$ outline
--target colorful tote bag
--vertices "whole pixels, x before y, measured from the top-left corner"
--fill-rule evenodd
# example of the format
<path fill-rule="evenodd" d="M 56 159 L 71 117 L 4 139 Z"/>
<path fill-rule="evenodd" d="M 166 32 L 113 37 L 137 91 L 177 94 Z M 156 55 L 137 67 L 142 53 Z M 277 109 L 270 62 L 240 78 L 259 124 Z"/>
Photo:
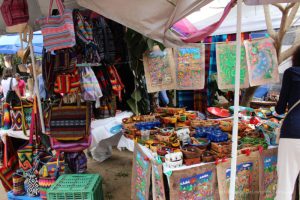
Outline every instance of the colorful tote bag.
<path fill-rule="evenodd" d="M 18 155 L 19 162 L 20 168 L 21 168 L 26 171 L 27 170 L 31 169 L 33 166 L 33 137 L 35 125 L 35 120 L 33 120 L 30 127 L 30 133 L 29 142 L 22 147 L 18 149 L 17 153 Z M 32 113 L 32 119 L 34 119 L 34 117 L 35 113 L 33 111 Z"/>
<path fill-rule="evenodd" d="M 250 86 L 255 86 L 268 84 L 275 83 L 279 83 L 279 78 L 278 63 L 276 50 L 274 46 L 274 41 L 270 38 L 265 38 L 263 39 L 248 41 L 249 40 L 244 41 L 246 51 L 247 63 L 249 74 L 249 78 Z"/>
<path fill-rule="evenodd" d="M 10 104 L 6 103 L 4 103 L 3 106 L 3 129 L 5 130 L 9 130 L 11 127 L 11 123 L 10 108 Z"/>
<path fill-rule="evenodd" d="M 59 11 L 59 15 L 55 16 L 51 16 L 51 12 L 53 3 L 53 0 L 50 0 L 49 13 L 47 17 L 42 17 L 36 21 L 41 26 L 41 30 L 43 35 L 44 47 L 45 47 L 47 52 L 66 48 L 73 47 L 76 43 L 74 27 L 72 10 L 68 9 L 65 9 L 63 4 L 61 0 L 56 0 L 56 3 Z"/>
<path fill-rule="evenodd" d="M 82 98 L 86 101 L 96 101 L 103 96 L 99 83 L 91 67 L 85 67 L 81 69 L 80 70 L 80 78 L 81 86 Z"/>
<path fill-rule="evenodd" d="M 89 135 L 80 140 L 72 142 L 66 142 L 60 141 L 52 137 L 50 137 L 50 140 L 52 149 L 57 150 L 55 151 L 70 152 L 79 152 L 84 150 L 88 148 L 89 148 L 90 145 L 92 141 L 92 139 L 91 135 Z"/>
<path fill-rule="evenodd" d="M 21 174 L 15 173 L 13 175 L 13 194 L 16 195 L 23 195 L 25 194 L 25 190 L 24 185 L 25 179 Z"/>
<path fill-rule="evenodd" d="M 6 31 L 9 32 L 22 32 L 26 26 L 29 19 L 29 15 L 28 8 L 27 0 L 4 0 L 0 8 L 3 19 L 7 27 L 6 26 Z"/>
<path fill-rule="evenodd" d="M 24 123 L 25 129 L 29 129 L 31 121 L 32 106 L 28 105 L 30 106 L 22 106 L 14 107 L 10 110 L 11 120 L 11 128 L 16 131 L 22 130 L 22 125 L 24 120 Z"/>
<path fill-rule="evenodd" d="M 174 50 L 175 55 L 176 67 L 176 80 L 177 84 L 176 89 L 181 90 L 196 90 L 203 89 L 205 84 L 205 47 L 204 45 L 200 45 L 197 47 L 190 47 L 178 48 Z"/>
<path fill-rule="evenodd" d="M 15 151 L 14 150 L 12 143 L 9 137 L 7 135 L 5 138 L 6 142 L 4 146 L 4 157 L 3 161 L 4 165 L 0 168 L 0 179 L 4 188 L 7 192 L 13 189 L 13 183 L 12 178 L 13 180 L 13 174 L 15 173 L 19 166 L 18 165 L 18 159 Z"/>
<path fill-rule="evenodd" d="M 236 58 L 236 45 L 235 41 L 230 43 L 222 43 L 216 44 L 216 49 L 217 71 L 217 76 L 218 87 L 220 90 L 227 89 L 234 89 L 235 84 Z M 249 86 L 249 79 L 247 65 L 245 48 L 242 44 L 241 49 L 240 70 L 240 82 L 241 88 L 248 88 Z"/>
<path fill-rule="evenodd" d="M 27 192 L 28 196 L 35 197 L 35 196 L 39 196 L 39 184 L 37 175 L 34 174 L 30 174 L 26 176 L 27 188 Z"/>
<path fill-rule="evenodd" d="M 90 114 L 91 110 L 89 104 L 74 106 L 58 106 L 52 107 L 50 117 L 49 127 L 50 129 L 50 136 L 56 138 L 57 140 L 70 141 L 74 141 L 79 140 L 89 135 L 90 131 Z"/>
<path fill-rule="evenodd" d="M 165 49 L 163 52 L 159 49 L 144 54 L 143 59 L 145 75 L 148 93 L 159 92 L 157 91 L 167 90 L 171 90 L 176 88 L 175 62 L 174 61 L 172 49 Z"/>
<path fill-rule="evenodd" d="M 56 78 L 54 88 L 54 92 L 57 93 L 61 93 L 65 94 L 72 93 L 78 93 L 80 90 L 80 77 L 77 70 L 75 70 L 74 73 L 66 74 L 61 74 L 56 76 Z"/>

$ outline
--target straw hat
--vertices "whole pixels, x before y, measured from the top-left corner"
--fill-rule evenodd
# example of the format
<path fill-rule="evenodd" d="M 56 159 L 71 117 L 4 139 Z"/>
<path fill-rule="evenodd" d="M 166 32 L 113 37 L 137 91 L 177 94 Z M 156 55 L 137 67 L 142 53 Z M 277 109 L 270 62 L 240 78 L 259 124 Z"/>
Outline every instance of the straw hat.
<path fill-rule="evenodd" d="M 4 57 L 4 64 L 6 68 L 12 68 L 12 56 L 11 55 L 7 55 L 5 56 Z"/>
<path fill-rule="evenodd" d="M 29 43 L 32 42 L 33 37 L 33 33 L 32 28 L 28 25 L 20 35 L 21 47 L 18 51 L 17 54 L 17 56 L 21 58 L 23 64 L 26 64 L 27 62 L 28 56 L 29 58 L 30 52 Z M 27 44 L 27 46 L 24 50 L 23 42 L 26 42 Z"/>

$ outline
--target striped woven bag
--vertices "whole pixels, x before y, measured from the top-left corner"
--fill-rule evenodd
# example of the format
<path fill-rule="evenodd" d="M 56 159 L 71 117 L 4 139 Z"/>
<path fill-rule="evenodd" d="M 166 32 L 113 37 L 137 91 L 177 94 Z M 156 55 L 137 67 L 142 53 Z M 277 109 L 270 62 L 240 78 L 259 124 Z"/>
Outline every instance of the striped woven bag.
<path fill-rule="evenodd" d="M 75 46 L 76 42 L 75 35 L 73 17 L 72 10 L 68 9 L 65 9 L 63 4 L 61 0 L 56 0 L 56 2 L 60 15 L 55 16 L 51 16 L 51 12 L 53 3 L 53 0 L 50 0 L 49 13 L 47 17 L 42 17 L 37 20 L 36 23 L 40 25 L 43 37 L 44 45 L 45 48 L 47 52 L 71 47 Z"/>

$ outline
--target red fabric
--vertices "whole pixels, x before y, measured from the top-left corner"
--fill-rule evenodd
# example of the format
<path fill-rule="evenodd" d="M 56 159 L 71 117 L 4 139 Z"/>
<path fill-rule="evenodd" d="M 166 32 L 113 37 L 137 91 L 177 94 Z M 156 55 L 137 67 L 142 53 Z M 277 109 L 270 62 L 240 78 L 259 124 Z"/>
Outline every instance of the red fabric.
<path fill-rule="evenodd" d="M 25 96 L 25 89 L 26 85 L 24 80 L 19 80 L 18 83 L 18 88 L 21 96 Z"/>
<path fill-rule="evenodd" d="M 26 0 L 4 0 L 1 6 L 1 13 L 5 22 L 6 26 L 11 26 L 19 24 L 28 22 L 29 18 L 28 9 L 28 5 Z"/>
<path fill-rule="evenodd" d="M 236 2 L 236 0 L 231 0 L 226 7 L 224 11 L 222 16 L 221 16 L 220 20 L 206 27 L 191 34 L 191 35 L 186 38 L 182 38 L 183 41 L 187 43 L 195 43 L 203 40 L 210 35 L 222 24 L 224 20 L 227 16 L 232 8 L 235 6 Z"/>

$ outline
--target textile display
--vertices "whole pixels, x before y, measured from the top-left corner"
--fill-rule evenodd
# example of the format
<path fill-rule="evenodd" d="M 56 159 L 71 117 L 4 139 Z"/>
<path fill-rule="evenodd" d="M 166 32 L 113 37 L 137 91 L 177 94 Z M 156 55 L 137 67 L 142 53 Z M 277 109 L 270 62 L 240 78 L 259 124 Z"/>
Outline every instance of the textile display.
<path fill-rule="evenodd" d="M 82 98 L 86 101 L 96 101 L 103 96 L 99 83 L 91 67 L 85 67 L 82 69 L 80 69 L 80 78 L 81 88 Z"/>
<path fill-rule="evenodd" d="M 31 174 L 26 176 L 27 190 L 26 189 L 28 196 L 34 197 L 39 195 L 39 184 L 37 175 L 33 174 Z"/>
<path fill-rule="evenodd" d="M 277 182 L 278 179 L 277 174 L 277 158 L 278 148 L 274 148 L 272 149 L 264 150 L 261 155 L 261 160 L 259 181 L 260 185 L 260 199 L 274 199 L 276 194 Z"/>
<path fill-rule="evenodd" d="M 248 40 L 244 41 L 246 52 L 247 62 L 249 74 L 249 78 L 250 86 L 255 86 L 267 84 L 275 83 L 279 82 L 279 77 L 277 55 L 272 39 L 268 38 L 260 39 L 250 41 Z"/>
<path fill-rule="evenodd" d="M 166 49 L 163 51 L 154 51 L 144 54 L 143 58 L 145 75 L 146 79 L 147 90 L 149 94 L 150 93 L 157 92 L 163 90 L 171 90 L 175 88 L 176 86 L 175 63 L 174 61 L 172 49 Z"/>
<path fill-rule="evenodd" d="M 17 155 L 12 144 L 11 139 L 7 136 L 5 136 L 4 152 L 3 165 L 0 169 L 0 179 L 4 188 L 7 192 L 13 189 L 13 182 L 12 177 L 13 179 L 13 175 L 19 167 L 18 164 L 18 160 Z"/>
<path fill-rule="evenodd" d="M 195 90 L 202 89 L 204 88 L 205 80 L 205 57 L 204 53 L 205 51 L 204 47 L 205 48 L 204 44 L 202 44 L 198 46 L 200 47 L 190 48 L 178 48 L 174 50 L 175 54 L 176 66 L 176 83 L 177 81 L 176 89 L 181 90 Z"/>
<path fill-rule="evenodd" d="M 9 130 L 11 128 L 11 124 L 10 109 L 10 105 L 8 103 L 4 103 L 3 106 L 3 116 L 2 114 L 3 120 L 3 129 L 5 130 Z"/>
<path fill-rule="evenodd" d="M 44 17 L 42 17 L 35 22 L 40 25 L 43 36 L 43 43 L 46 50 L 48 52 L 55 50 L 64 49 L 64 48 L 73 47 L 76 43 L 74 26 L 73 19 L 73 15 L 72 10 L 68 9 L 65 9 L 63 4 L 61 0 L 56 0 L 56 3 L 59 11 L 59 15 L 53 16 L 51 16 L 52 7 L 53 3 L 53 0 L 51 0 L 50 3 L 48 16 Z"/>
<path fill-rule="evenodd" d="M 211 40 L 212 44 L 210 44 L 210 54 L 209 59 L 210 59 L 208 71 L 207 84 L 207 102 L 208 106 L 209 106 L 213 105 L 215 96 L 217 91 L 217 87 L 215 87 L 216 81 L 214 76 L 217 74 L 217 70 L 216 51 L 216 43 L 219 42 L 225 42 L 228 37 L 228 35 L 222 35 L 218 36 L 213 36 Z"/>
<path fill-rule="evenodd" d="M 41 199 L 46 200 L 47 198 L 47 189 L 51 187 L 53 183 L 54 184 L 56 180 L 56 178 L 54 177 L 44 177 L 40 176 L 39 179 L 39 187 L 40 197 Z"/>
<path fill-rule="evenodd" d="M 31 105 L 27 106 L 24 105 L 24 106 L 13 107 L 10 111 L 11 119 L 11 128 L 16 131 L 21 130 L 22 130 L 23 120 L 25 120 L 24 124 L 25 128 L 25 129 L 29 129 L 31 123 L 31 119 L 32 107 Z"/>
<path fill-rule="evenodd" d="M 23 176 L 16 173 L 14 173 L 13 176 L 13 194 L 16 195 L 23 195 L 25 194 L 25 190 L 24 186 L 25 178 Z"/>
<path fill-rule="evenodd" d="M 76 69 L 73 73 L 67 74 L 61 74 L 56 76 L 56 78 L 54 86 L 54 92 L 59 94 L 61 93 L 65 94 L 72 93 L 78 93 L 80 90 L 80 77 L 77 70 Z"/>
<path fill-rule="evenodd" d="M 162 164 L 160 164 L 152 162 L 152 191 L 153 199 L 158 200 L 164 200 L 166 199 L 165 194 L 164 184 L 163 173 L 163 168 Z"/>
<path fill-rule="evenodd" d="M 235 83 L 235 78 L 236 50 L 236 46 L 235 42 L 232 42 L 227 44 L 225 43 L 220 44 L 222 43 L 216 45 L 216 49 L 217 69 L 217 76 L 218 87 L 220 90 L 227 89 L 234 89 Z M 242 44 L 241 48 L 240 71 L 240 86 L 241 88 L 245 88 L 249 87 L 248 69 L 247 68 L 246 55 L 245 48 Z"/>
<path fill-rule="evenodd" d="M 86 173 L 87 171 L 87 158 L 84 152 L 82 150 L 81 152 L 67 153 L 65 153 L 65 160 L 68 165 L 68 166 L 72 173 L 79 174 Z"/>
<path fill-rule="evenodd" d="M 173 171 L 170 177 L 170 199 L 186 200 L 187 199 L 219 199 L 218 185 L 217 178 L 217 173 L 215 164 L 208 164 L 201 166 L 183 170 L 179 170 Z"/>
<path fill-rule="evenodd" d="M 89 135 L 90 131 L 90 127 L 91 119 L 90 121 L 91 113 L 90 115 L 91 110 L 89 104 L 74 106 L 54 106 L 51 108 L 50 121 L 50 128 L 49 132 L 51 137 L 55 137 L 58 140 L 71 141 L 75 141 L 83 138 L 84 137 Z"/>
<path fill-rule="evenodd" d="M 27 0 L 4 0 L 0 8 L 3 19 L 7 27 L 6 26 L 6 31 L 9 32 L 18 32 L 18 33 L 23 31 L 27 25 L 29 18 L 28 7 Z"/>
<path fill-rule="evenodd" d="M 259 167 L 260 165 L 259 152 L 251 152 L 250 156 L 242 155 L 238 156 L 237 161 L 236 182 L 235 195 L 235 199 L 239 200 L 246 199 L 259 199 Z M 225 200 L 229 199 L 230 174 L 231 163 L 229 158 L 228 162 L 217 164 L 217 173 L 219 188 L 220 200 Z"/>
<path fill-rule="evenodd" d="M 136 200 L 145 199 L 143 200 L 148 200 L 149 198 L 150 183 L 151 163 L 148 157 L 144 154 L 142 150 L 136 142 L 134 149 L 133 165 L 132 174 L 132 178 L 131 185 L 134 187 L 131 187 L 131 199 Z"/>
<path fill-rule="evenodd" d="M 90 145 L 92 141 L 92 139 L 91 135 L 87 136 L 86 136 L 82 139 L 75 141 L 60 141 L 53 137 L 50 137 L 50 141 L 51 145 L 52 148 L 57 151 L 68 152 L 79 152 L 84 150 L 88 148 L 89 148 Z"/>
<path fill-rule="evenodd" d="M 17 152 L 19 161 L 20 168 L 21 168 L 26 171 L 27 170 L 31 169 L 33 166 L 33 137 L 35 125 L 35 114 L 33 111 L 31 115 L 32 116 L 33 122 L 30 127 L 30 134 L 28 143 L 23 146 L 19 148 Z M 23 122 L 23 126 L 24 128 L 24 124 Z"/>
<path fill-rule="evenodd" d="M 181 108 L 183 107 L 187 107 L 188 110 L 193 110 L 194 106 L 194 91 L 190 90 L 180 90 L 182 91 L 178 90 L 180 91 L 176 91 L 176 96 L 177 106 Z"/>

